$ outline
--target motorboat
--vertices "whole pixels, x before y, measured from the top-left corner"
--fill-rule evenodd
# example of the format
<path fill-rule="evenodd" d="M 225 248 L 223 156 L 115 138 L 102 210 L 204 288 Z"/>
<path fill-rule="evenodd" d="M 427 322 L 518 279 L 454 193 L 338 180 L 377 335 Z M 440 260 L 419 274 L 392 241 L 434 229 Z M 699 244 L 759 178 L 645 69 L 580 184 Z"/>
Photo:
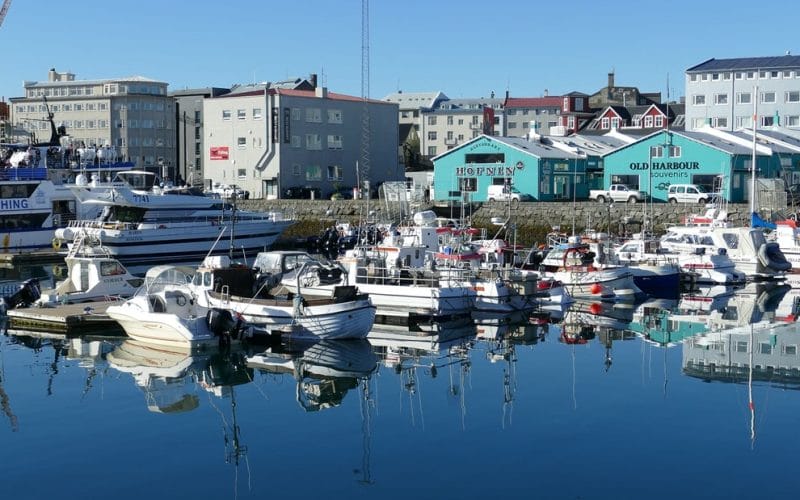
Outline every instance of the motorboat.
<path fill-rule="evenodd" d="M 375 319 L 375 309 L 367 294 L 360 293 L 355 285 L 334 285 L 325 297 L 304 295 L 305 288 L 299 282 L 289 296 L 275 296 L 267 285 L 270 279 L 259 280 L 259 269 L 232 264 L 227 256 L 208 257 L 193 275 L 192 290 L 199 304 L 210 309 L 216 308 L 229 310 L 249 324 L 269 334 L 277 333 L 295 338 L 309 337 L 315 339 L 345 339 L 364 338 L 370 330 Z M 317 262 L 303 261 L 297 276 L 302 275 L 307 268 L 312 266 L 321 267 Z M 284 253 L 284 263 L 277 266 L 288 269 L 287 258 L 297 262 L 297 255 Z M 256 262 L 265 262 L 267 257 L 261 256 Z"/>
<path fill-rule="evenodd" d="M 734 264 L 737 270 L 754 279 L 781 279 L 792 266 L 783 253 L 778 243 L 767 241 L 762 229 L 754 227 L 735 227 L 728 224 L 716 223 L 717 217 L 707 223 L 703 220 L 699 222 L 695 219 L 689 219 L 685 224 L 670 227 L 660 240 L 660 246 L 668 251 L 684 254 L 726 254 Z"/>
<path fill-rule="evenodd" d="M 164 265 L 151 268 L 145 277 L 145 282 L 133 296 L 123 302 L 107 307 L 107 316 L 118 322 L 128 336 L 137 340 L 175 348 L 191 349 L 211 344 L 226 343 L 227 339 L 240 337 L 249 334 L 246 326 L 228 310 L 209 308 L 198 302 L 191 285 L 194 270 L 190 268 Z"/>
<path fill-rule="evenodd" d="M 628 269 L 624 267 L 618 267 L 600 268 L 595 265 L 595 259 L 598 254 L 592 251 L 588 245 L 576 239 L 568 243 L 557 245 L 549 251 L 542 261 L 544 275 L 552 278 L 562 283 L 570 296 L 574 299 L 593 299 L 618 301 L 633 301 L 644 294 L 634 283 L 634 274 Z"/>
<path fill-rule="evenodd" d="M 70 250 L 64 260 L 67 271 L 67 278 L 57 283 L 54 289 L 43 291 L 40 298 L 34 303 L 39 306 L 53 306 L 57 304 L 88 302 L 107 300 L 115 300 L 132 296 L 143 283 L 145 279 L 133 275 L 101 245 L 94 245 L 87 241 L 83 236 Z"/>
<path fill-rule="evenodd" d="M 270 247 L 292 222 L 277 212 L 266 213 L 238 210 L 235 206 L 187 189 L 183 192 L 162 188 L 155 175 L 145 171 L 124 171 L 111 182 L 88 181 L 80 178 L 71 188 L 83 205 L 103 207 L 98 218 L 72 221 L 67 227 L 56 231 L 55 238 L 72 247 L 75 239 L 85 235 L 100 241 L 111 254 L 126 264 L 134 263 L 199 262 L 210 253 L 221 256 L 235 251 L 237 256 L 251 256 Z"/>

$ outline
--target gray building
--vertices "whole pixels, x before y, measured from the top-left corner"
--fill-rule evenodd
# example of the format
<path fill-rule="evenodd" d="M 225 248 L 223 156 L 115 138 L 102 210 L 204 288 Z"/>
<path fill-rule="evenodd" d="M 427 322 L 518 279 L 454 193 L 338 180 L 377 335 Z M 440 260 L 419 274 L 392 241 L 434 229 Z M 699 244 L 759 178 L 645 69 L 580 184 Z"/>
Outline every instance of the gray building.
<path fill-rule="evenodd" d="M 430 110 L 422 110 L 420 118 L 420 149 L 423 156 L 432 158 L 475 138 L 482 134 L 497 136 L 505 135 L 505 126 L 504 99 L 493 96 L 489 98 L 452 99 L 440 102 L 438 107 Z"/>
<path fill-rule="evenodd" d="M 45 140 L 49 138 L 48 109 L 54 116 L 55 121 L 65 126 L 71 143 L 75 146 L 111 146 L 124 159 L 135 162 L 139 167 L 159 167 L 163 176 L 171 178 L 175 176 L 176 155 L 174 102 L 167 94 L 168 84 L 140 76 L 97 80 L 76 80 L 73 73 L 60 73 L 51 68 L 46 82 L 28 81 L 24 82 L 25 97 L 11 98 L 11 120 L 14 125 L 27 131 L 30 137 Z"/>
<path fill-rule="evenodd" d="M 327 88 L 316 85 L 316 79 L 313 74 L 311 79 L 291 85 L 267 83 L 241 86 L 222 96 L 204 99 L 203 106 L 204 175 L 207 183 L 237 184 L 257 198 L 309 197 L 310 193 L 327 198 L 335 191 L 349 191 L 368 178 L 372 186 L 391 180 L 403 180 L 404 176 L 398 157 L 398 104 L 372 100 L 365 102 L 358 97 L 329 92 Z M 362 160 L 362 126 L 365 111 L 369 113 L 369 174 Z"/>
<path fill-rule="evenodd" d="M 710 59 L 686 70 L 685 76 L 686 102 L 686 130 L 694 130 L 708 124 L 713 127 L 728 130 L 753 127 L 752 119 L 756 102 L 758 119 L 757 128 L 778 125 L 793 128 L 800 128 L 800 56 L 784 55 L 786 56 L 724 59 Z"/>
<path fill-rule="evenodd" d="M 546 96 L 540 97 L 507 97 L 504 104 L 506 121 L 506 137 L 527 137 L 532 128 L 536 133 L 544 135 L 550 134 L 551 128 L 558 126 L 558 116 L 561 112 L 562 98 L 558 96 Z"/>
<path fill-rule="evenodd" d="M 205 149 L 203 139 L 203 100 L 207 98 L 214 98 L 229 93 L 231 89 L 212 87 L 188 89 L 170 92 L 175 101 L 176 125 L 176 164 L 179 177 L 187 183 L 195 185 L 202 185 L 203 177 L 203 153 Z"/>

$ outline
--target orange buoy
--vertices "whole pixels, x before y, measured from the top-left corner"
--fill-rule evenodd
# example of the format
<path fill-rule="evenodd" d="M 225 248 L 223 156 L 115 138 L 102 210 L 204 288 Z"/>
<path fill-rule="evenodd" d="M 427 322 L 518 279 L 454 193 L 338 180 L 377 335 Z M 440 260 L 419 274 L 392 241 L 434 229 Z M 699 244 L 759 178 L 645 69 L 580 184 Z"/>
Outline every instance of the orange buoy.
<path fill-rule="evenodd" d="M 600 294 L 602 291 L 602 287 L 599 283 L 595 283 L 591 286 L 590 290 L 592 294 Z"/>

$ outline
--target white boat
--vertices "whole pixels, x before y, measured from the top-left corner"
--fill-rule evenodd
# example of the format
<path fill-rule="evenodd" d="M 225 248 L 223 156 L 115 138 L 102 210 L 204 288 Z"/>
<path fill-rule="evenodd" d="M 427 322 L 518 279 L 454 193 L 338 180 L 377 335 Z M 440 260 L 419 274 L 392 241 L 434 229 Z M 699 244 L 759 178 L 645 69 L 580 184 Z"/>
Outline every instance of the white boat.
<path fill-rule="evenodd" d="M 227 336 L 236 337 L 243 333 L 241 323 L 234 319 L 230 312 L 207 308 L 198 303 L 191 287 L 193 269 L 170 266 L 157 266 L 148 271 L 144 283 L 133 297 L 119 304 L 108 307 L 107 312 L 108 316 L 119 323 L 127 335 L 133 339 L 175 348 L 191 349 L 202 345 L 218 343 Z"/>
<path fill-rule="evenodd" d="M 703 253 L 707 255 L 718 254 L 726 254 L 734 264 L 737 270 L 754 279 L 781 279 L 791 267 L 780 247 L 777 243 L 767 241 L 762 230 L 754 227 L 733 227 L 725 222 L 726 216 L 709 214 L 706 218 L 688 218 L 685 224 L 670 227 L 660 240 L 661 247 L 669 251 L 689 255 Z"/>
<path fill-rule="evenodd" d="M 614 250 L 619 263 L 646 270 L 650 270 L 657 275 L 662 272 L 663 266 L 667 266 L 667 278 L 655 280 L 654 288 L 671 289 L 674 293 L 679 290 L 679 277 L 670 277 L 669 269 L 676 266 L 686 275 L 688 280 L 698 284 L 715 284 L 730 285 L 743 284 L 746 280 L 746 275 L 737 269 L 733 261 L 724 253 L 707 254 L 705 250 L 688 253 L 667 251 L 661 247 L 658 239 L 638 238 L 629 239 Z M 648 287 L 647 292 L 651 293 L 653 289 Z"/>
<path fill-rule="evenodd" d="M 43 291 L 40 298 L 35 303 L 39 306 L 52 306 L 58 304 L 88 302 L 132 297 L 145 280 L 133 275 L 101 245 L 96 246 L 88 243 L 84 240 L 79 242 L 72 248 L 64 259 L 68 274 L 66 279 L 56 284 L 55 288 Z"/>
<path fill-rule="evenodd" d="M 569 295 L 574 299 L 591 299 L 633 301 L 644 294 L 635 284 L 633 272 L 623 267 L 604 269 L 599 269 L 594 265 L 595 253 L 590 251 L 588 245 L 574 242 L 558 245 L 549 251 L 542 262 L 545 271 L 543 276 L 548 276 L 562 283 Z"/>
<path fill-rule="evenodd" d="M 174 190 L 161 188 L 153 174 L 142 171 L 126 171 L 109 183 L 80 182 L 71 187 L 76 197 L 85 205 L 103 206 L 103 211 L 97 219 L 72 221 L 69 226 L 56 232 L 56 237 L 71 246 L 76 237 L 86 235 L 100 241 L 116 258 L 125 263 L 199 262 L 211 251 L 216 254 L 252 255 L 269 247 L 293 221 L 284 219 L 281 214 L 243 211 L 221 201 L 188 191 L 182 195 Z"/>
<path fill-rule="evenodd" d="M 269 281 L 259 281 L 257 269 L 241 266 L 232 265 L 226 256 L 208 257 L 195 273 L 192 288 L 200 306 L 229 310 L 252 326 L 270 333 L 282 333 L 292 338 L 335 339 L 353 339 L 366 337 L 372 326 L 375 318 L 375 308 L 367 295 L 362 293 L 354 286 L 333 286 L 327 297 L 305 296 L 303 286 L 296 287 L 292 297 L 280 298 L 270 294 Z M 285 258 L 295 257 L 297 253 L 282 252 Z M 303 266 L 318 265 L 312 262 L 304 261 Z M 263 255 L 256 262 L 262 262 L 266 259 Z M 279 264 L 280 269 L 288 266 Z M 300 274 L 306 267 L 301 267 Z"/>

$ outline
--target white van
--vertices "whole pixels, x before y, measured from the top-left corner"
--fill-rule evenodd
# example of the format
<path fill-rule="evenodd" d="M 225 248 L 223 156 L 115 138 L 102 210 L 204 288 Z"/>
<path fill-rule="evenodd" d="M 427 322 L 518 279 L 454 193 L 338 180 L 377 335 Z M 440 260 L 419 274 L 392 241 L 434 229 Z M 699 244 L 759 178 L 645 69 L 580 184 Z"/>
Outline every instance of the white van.
<path fill-rule="evenodd" d="M 521 193 L 518 189 L 512 186 L 500 185 L 489 185 L 487 192 L 487 197 L 488 201 L 507 201 L 511 200 L 516 201 L 533 201 L 534 198 L 530 195 L 525 193 Z"/>
<path fill-rule="evenodd" d="M 694 203 L 705 204 L 711 201 L 714 194 L 706 192 L 704 188 L 701 186 L 693 184 L 674 184 L 669 186 L 668 191 L 668 199 L 669 203 Z"/>

